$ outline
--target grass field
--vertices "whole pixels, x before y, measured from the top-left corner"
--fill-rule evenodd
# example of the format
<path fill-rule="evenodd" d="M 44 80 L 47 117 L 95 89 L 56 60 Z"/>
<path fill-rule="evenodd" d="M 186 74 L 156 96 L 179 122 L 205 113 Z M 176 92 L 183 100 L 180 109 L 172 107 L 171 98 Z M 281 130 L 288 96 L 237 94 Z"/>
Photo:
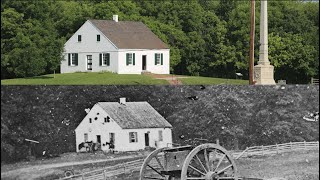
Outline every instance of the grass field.
<path fill-rule="evenodd" d="M 9 79 L 1 80 L 1 85 L 167 85 L 170 83 L 164 79 L 157 79 L 150 76 L 144 75 L 138 75 L 116 74 L 108 72 L 100 72 L 96 73 L 94 72 L 86 73 L 82 73 L 78 72 L 80 73 L 52 74 L 26 78 Z M 226 84 L 248 84 L 247 80 L 224 79 L 216 78 L 203 77 L 187 76 L 182 77 L 184 78 L 179 78 L 183 85 L 198 85 L 203 84 L 203 85 Z M 180 77 L 179 75 L 175 77 Z"/>
<path fill-rule="evenodd" d="M 295 152 L 285 153 L 272 156 L 263 156 L 247 158 L 236 160 L 236 164 L 239 171 L 240 177 L 265 179 L 265 180 L 273 178 L 284 178 L 287 180 L 319 180 L 319 151 L 299 151 Z M 91 160 L 113 156 L 116 159 L 113 161 L 96 163 L 65 167 L 47 169 L 43 170 L 37 170 L 35 167 L 33 171 L 24 172 L 22 171 L 16 171 L 20 173 L 11 176 L 3 177 L 1 174 L 1 179 L 6 179 L 6 180 L 30 178 L 33 179 L 56 179 L 63 176 L 64 171 L 67 169 L 73 169 L 76 173 L 92 171 L 128 161 L 136 160 L 134 156 L 142 153 L 146 156 L 148 152 L 139 152 L 139 153 L 111 155 L 106 155 L 99 153 L 95 154 L 87 153 L 82 154 L 70 153 L 58 158 L 50 159 L 42 161 L 40 160 L 28 163 L 19 163 L 7 165 L 1 165 L 1 173 L 9 170 L 30 167 L 34 167 L 37 165 L 55 163 L 60 162 L 66 162 L 74 160 L 85 159 L 83 160 L 93 159 Z M 139 171 L 128 174 L 124 174 L 111 178 L 114 180 L 139 180 Z M 130 155 L 134 158 L 127 160 L 115 160 L 120 156 L 127 156 Z"/>
<path fill-rule="evenodd" d="M 102 72 L 100 73 L 76 73 L 56 74 L 54 75 L 52 74 L 40 76 L 27 78 L 21 78 L 13 79 L 1 80 L 1 85 L 161 85 L 170 84 L 165 80 L 155 79 L 151 77 L 142 75 L 122 75 L 106 72 Z"/>

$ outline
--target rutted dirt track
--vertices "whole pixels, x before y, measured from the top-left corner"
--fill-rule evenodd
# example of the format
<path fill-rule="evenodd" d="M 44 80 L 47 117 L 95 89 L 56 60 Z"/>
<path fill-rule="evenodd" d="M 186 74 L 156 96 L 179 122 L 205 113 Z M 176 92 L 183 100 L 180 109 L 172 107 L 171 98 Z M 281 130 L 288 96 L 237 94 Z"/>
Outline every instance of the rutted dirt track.
<path fill-rule="evenodd" d="M 67 162 L 50 164 L 34 165 L 35 166 L 26 167 L 8 171 L 6 172 L 1 172 L 1 179 L 33 179 L 38 178 L 54 173 L 54 168 L 58 168 L 75 166 L 80 165 L 91 164 L 105 162 L 119 160 L 128 160 L 139 157 L 134 155 L 133 155 L 131 156 L 126 156 L 109 159 L 93 160 L 89 160 L 77 162 Z M 139 158 L 143 159 L 145 156 L 143 155 Z"/>

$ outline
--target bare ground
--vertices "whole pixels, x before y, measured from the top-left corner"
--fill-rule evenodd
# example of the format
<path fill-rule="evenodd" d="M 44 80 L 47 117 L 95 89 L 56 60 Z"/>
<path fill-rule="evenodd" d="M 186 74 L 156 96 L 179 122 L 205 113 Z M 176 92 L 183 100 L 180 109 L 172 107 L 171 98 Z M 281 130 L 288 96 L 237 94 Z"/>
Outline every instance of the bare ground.
<path fill-rule="evenodd" d="M 79 173 L 82 171 L 91 171 L 95 169 L 113 165 L 117 163 L 121 163 L 133 160 L 143 158 L 150 152 L 147 151 L 143 152 L 136 152 L 121 154 L 106 154 L 99 152 L 95 154 L 89 153 L 83 153 L 79 154 L 75 153 L 67 153 L 58 158 L 37 160 L 32 162 L 23 162 L 12 164 L 1 164 L 1 179 L 9 179 L 7 180 L 16 179 L 54 179 L 62 176 L 66 170 L 72 169 L 75 173 Z"/>
<path fill-rule="evenodd" d="M 145 74 L 152 77 L 156 79 L 163 79 L 168 81 L 170 85 L 182 85 L 182 82 L 178 79 L 181 78 L 189 78 L 185 76 L 170 75 L 164 74 L 155 74 L 149 73 L 151 74 Z"/>

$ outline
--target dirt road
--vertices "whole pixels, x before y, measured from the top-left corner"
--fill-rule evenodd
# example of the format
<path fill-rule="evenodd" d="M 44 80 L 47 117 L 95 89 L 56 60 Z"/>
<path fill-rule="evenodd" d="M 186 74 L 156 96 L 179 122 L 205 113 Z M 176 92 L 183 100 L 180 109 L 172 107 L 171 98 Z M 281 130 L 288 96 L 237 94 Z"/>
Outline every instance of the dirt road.
<path fill-rule="evenodd" d="M 74 162 L 67 162 L 50 164 L 36 165 L 31 166 L 8 171 L 4 172 L 1 171 L 1 179 L 34 179 L 47 176 L 51 174 L 56 174 L 63 173 L 63 171 L 55 168 L 67 167 L 80 165 L 91 164 L 99 163 L 104 162 L 122 160 L 128 160 L 135 158 L 142 158 L 146 157 L 143 155 L 137 156 L 139 155 L 128 155 L 130 156 L 125 156 L 106 159 L 94 160 L 89 160 Z"/>

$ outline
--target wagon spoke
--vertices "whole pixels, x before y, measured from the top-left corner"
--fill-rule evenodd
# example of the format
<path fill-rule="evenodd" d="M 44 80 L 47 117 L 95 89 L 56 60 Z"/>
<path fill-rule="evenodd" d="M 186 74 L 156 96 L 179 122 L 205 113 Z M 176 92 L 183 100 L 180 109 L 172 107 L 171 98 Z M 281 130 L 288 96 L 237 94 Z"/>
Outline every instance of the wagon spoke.
<path fill-rule="evenodd" d="M 205 171 L 207 174 L 208 171 L 204 166 L 203 164 L 197 155 L 195 155 L 201 166 Z"/>
<path fill-rule="evenodd" d="M 204 149 L 204 156 L 206 164 L 208 170 L 210 170 L 209 162 L 208 157 L 207 149 Z"/>
<path fill-rule="evenodd" d="M 204 173 L 191 165 L 189 165 L 189 167 L 203 175 L 205 175 L 205 173 Z"/>
<path fill-rule="evenodd" d="M 155 158 L 160 166 L 162 171 L 163 169 L 164 171 L 164 168 L 161 163 L 158 157 L 156 155 Z"/>
<path fill-rule="evenodd" d="M 163 177 L 164 177 L 160 172 L 148 164 L 147 166 L 149 167 L 157 173 Z"/>
<path fill-rule="evenodd" d="M 233 166 L 232 164 L 231 164 L 227 166 L 221 170 L 216 173 L 219 174 L 220 174 L 229 168 Z"/>
<path fill-rule="evenodd" d="M 214 171 L 216 171 L 225 157 L 226 157 L 226 154 L 223 155 L 223 156 L 219 161 Z"/>
<path fill-rule="evenodd" d="M 187 177 L 187 180 L 198 180 L 201 179 L 199 180 L 204 179 L 205 180 L 205 177 Z"/>

